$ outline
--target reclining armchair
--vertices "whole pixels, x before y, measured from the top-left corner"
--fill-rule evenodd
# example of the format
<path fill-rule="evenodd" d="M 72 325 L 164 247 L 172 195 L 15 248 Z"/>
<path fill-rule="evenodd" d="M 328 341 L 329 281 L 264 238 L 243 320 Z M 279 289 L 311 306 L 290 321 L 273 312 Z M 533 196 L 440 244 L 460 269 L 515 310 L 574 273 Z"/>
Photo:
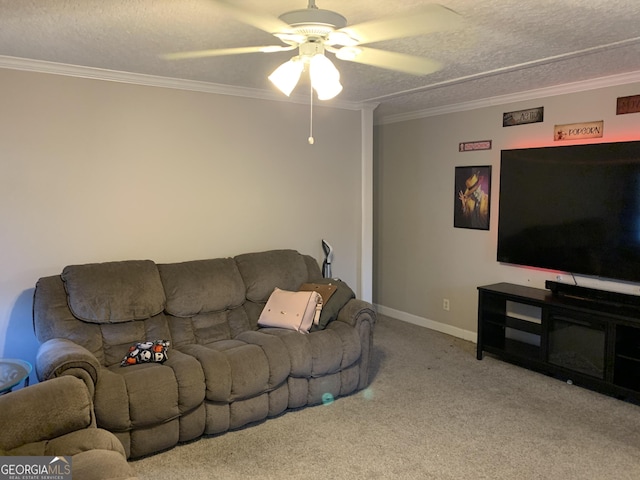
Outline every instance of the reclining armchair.
<path fill-rule="evenodd" d="M 74 480 L 133 480 L 137 478 L 132 468 L 126 460 L 125 452 L 121 443 L 112 433 L 96 427 L 92 401 L 88 389 L 83 381 L 73 376 L 62 376 L 0 396 L 0 456 L 72 456 L 72 475 Z M 5 458 L 2 463 L 10 460 Z"/>

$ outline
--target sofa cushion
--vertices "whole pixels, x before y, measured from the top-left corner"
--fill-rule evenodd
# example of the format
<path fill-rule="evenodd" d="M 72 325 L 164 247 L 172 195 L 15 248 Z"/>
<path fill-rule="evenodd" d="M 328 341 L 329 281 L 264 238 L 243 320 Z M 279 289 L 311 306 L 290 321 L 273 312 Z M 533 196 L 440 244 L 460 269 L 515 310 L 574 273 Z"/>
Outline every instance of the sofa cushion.
<path fill-rule="evenodd" d="M 206 345 L 191 344 L 181 347 L 181 351 L 196 358 L 200 363 L 205 376 L 206 388 L 206 397 L 209 401 L 226 403 L 255 397 L 266 392 L 270 391 L 285 382 L 290 370 L 290 365 L 286 348 L 278 339 L 270 338 L 258 332 L 245 332 L 241 334 L 242 340 L 223 340 Z"/>
<path fill-rule="evenodd" d="M 171 358 L 162 364 L 149 363 L 123 368 L 116 366 L 101 369 L 94 400 L 94 405 L 98 426 L 114 432 L 125 432 L 140 428 L 145 428 L 164 423 L 196 408 L 203 402 L 205 393 L 204 375 L 201 365 L 192 357 L 172 349 Z M 137 447 L 131 450 L 140 451 Z"/>
<path fill-rule="evenodd" d="M 307 335 L 301 335 L 294 331 L 276 328 L 261 328 L 258 332 L 270 335 L 277 336 L 287 348 L 290 360 L 292 377 L 318 377 L 335 373 L 352 365 L 360 359 L 361 353 L 361 345 L 357 333 L 354 329 L 343 322 L 338 321 L 330 324 L 327 329 L 313 332 Z"/>
<path fill-rule="evenodd" d="M 245 254 L 234 257 L 246 288 L 246 298 L 253 302 L 265 302 L 276 287 L 285 290 L 296 291 L 301 284 L 310 280 L 307 264 L 303 256 L 295 250 L 274 250 L 270 251 Z"/>
<path fill-rule="evenodd" d="M 127 353 L 132 345 L 138 342 L 149 340 L 162 339 L 170 339 L 171 337 L 166 316 L 162 313 L 148 319 L 116 324 L 105 324 L 99 325 L 104 355 L 104 366 L 120 365 L 123 358 Z"/>
<path fill-rule="evenodd" d="M 169 314 L 178 317 L 191 317 L 201 313 L 216 312 L 239 306 L 245 301 L 245 288 L 239 272 L 233 259 L 225 258 L 208 260 L 201 260 L 169 264 L 163 264 L 158 266 L 167 299 L 166 310 Z"/>
<path fill-rule="evenodd" d="M 164 311 L 165 295 L 156 264 L 149 260 L 113 262 L 68 266 L 63 269 L 62 277 L 68 298 L 69 308 L 77 318 L 92 323 L 119 323 L 148 318 Z"/>
<path fill-rule="evenodd" d="M 94 397 L 94 406 L 98 426 L 114 432 L 125 432 L 134 428 L 147 427 L 180 416 L 177 406 L 178 400 L 178 389 L 176 381 L 170 368 L 159 364 L 142 364 L 130 368 L 110 367 L 117 370 L 102 369 Z"/>

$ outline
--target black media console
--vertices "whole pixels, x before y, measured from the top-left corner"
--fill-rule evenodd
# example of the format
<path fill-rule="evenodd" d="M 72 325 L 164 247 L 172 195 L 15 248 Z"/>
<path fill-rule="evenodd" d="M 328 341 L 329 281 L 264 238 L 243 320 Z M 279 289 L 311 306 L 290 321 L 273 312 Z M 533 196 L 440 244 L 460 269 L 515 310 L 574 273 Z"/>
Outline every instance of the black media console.
<path fill-rule="evenodd" d="M 640 395 L 640 297 L 602 291 L 547 281 L 546 290 L 504 283 L 479 287 L 477 359 L 481 360 L 485 351 L 515 364 L 551 375 L 600 392 L 639 402 Z"/>

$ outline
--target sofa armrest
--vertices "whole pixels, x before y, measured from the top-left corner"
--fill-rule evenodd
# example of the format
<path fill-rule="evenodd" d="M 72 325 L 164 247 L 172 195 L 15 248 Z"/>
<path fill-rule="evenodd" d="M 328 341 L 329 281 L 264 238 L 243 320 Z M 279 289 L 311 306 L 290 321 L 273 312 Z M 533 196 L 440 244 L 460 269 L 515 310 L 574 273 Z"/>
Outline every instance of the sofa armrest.
<path fill-rule="evenodd" d="M 93 395 L 101 366 L 98 360 L 90 351 L 78 344 L 66 339 L 58 338 L 54 338 L 43 343 L 39 348 L 36 359 L 36 370 L 38 378 L 42 381 L 66 375 L 71 375 L 82 379 L 86 384 L 92 396 Z"/>
<path fill-rule="evenodd" d="M 351 299 L 339 312 L 336 322 L 344 322 L 354 328 L 360 340 L 361 346 L 360 370 L 359 372 L 358 389 L 363 389 L 368 385 L 370 380 L 373 350 L 373 332 L 376 320 L 376 313 L 371 303 L 358 299 Z M 329 328 L 332 328 L 330 323 Z"/>
<path fill-rule="evenodd" d="M 336 320 L 344 322 L 355 328 L 358 328 L 358 324 L 367 321 L 371 324 L 371 329 L 375 324 L 376 318 L 376 314 L 372 304 L 360 299 L 356 298 L 349 300 L 339 312 Z"/>
<path fill-rule="evenodd" d="M 93 449 L 74 455 L 72 473 L 74 478 L 86 480 L 138 480 L 133 468 L 120 453 L 111 450 L 97 449 Z"/>

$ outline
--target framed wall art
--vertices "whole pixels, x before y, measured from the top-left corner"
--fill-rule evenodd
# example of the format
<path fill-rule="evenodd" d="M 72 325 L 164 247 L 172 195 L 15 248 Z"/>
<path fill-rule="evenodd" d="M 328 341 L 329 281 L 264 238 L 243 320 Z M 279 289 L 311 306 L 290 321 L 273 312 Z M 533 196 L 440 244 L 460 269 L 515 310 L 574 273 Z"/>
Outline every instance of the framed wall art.
<path fill-rule="evenodd" d="M 454 216 L 454 227 L 484 230 L 489 230 L 490 220 L 491 176 L 491 166 L 471 166 L 469 167 L 455 167 Z"/>

